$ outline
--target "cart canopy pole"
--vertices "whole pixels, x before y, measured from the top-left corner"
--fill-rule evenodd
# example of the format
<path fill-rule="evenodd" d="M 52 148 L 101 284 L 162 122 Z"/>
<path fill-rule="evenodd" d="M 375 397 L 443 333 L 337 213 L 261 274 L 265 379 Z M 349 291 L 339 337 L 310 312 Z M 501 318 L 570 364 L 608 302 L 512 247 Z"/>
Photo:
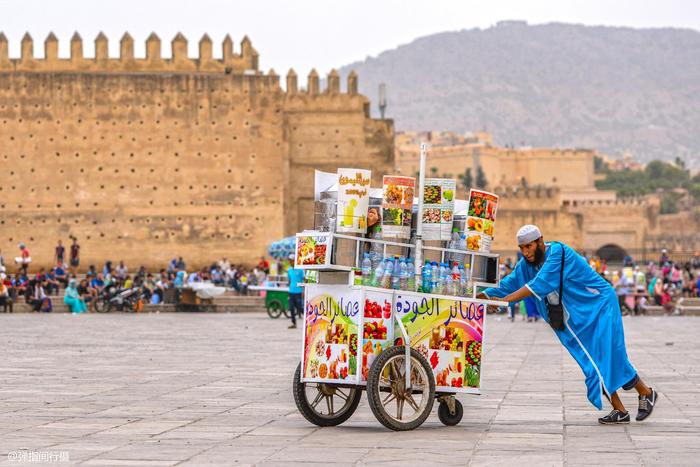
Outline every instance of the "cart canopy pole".
<path fill-rule="evenodd" d="M 418 285 L 422 285 L 422 277 L 423 255 L 422 249 L 423 245 L 422 232 L 422 225 L 424 198 L 425 172 L 426 158 L 428 146 L 427 143 L 422 142 L 420 145 L 419 181 L 419 190 L 418 217 L 416 227 L 416 246 L 414 258 L 414 263 L 416 275 L 416 282 Z"/>

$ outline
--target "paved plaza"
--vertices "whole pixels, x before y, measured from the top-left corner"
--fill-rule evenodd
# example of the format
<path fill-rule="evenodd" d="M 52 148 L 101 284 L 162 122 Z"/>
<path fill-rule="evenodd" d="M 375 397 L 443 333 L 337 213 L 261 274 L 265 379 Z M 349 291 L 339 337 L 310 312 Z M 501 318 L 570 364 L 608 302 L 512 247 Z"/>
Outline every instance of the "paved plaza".
<path fill-rule="evenodd" d="M 495 316 L 487 316 L 483 396 L 460 396 L 465 408 L 464 420 L 456 427 L 443 427 L 434 413 L 420 429 L 396 434 L 382 427 L 374 418 L 365 400 L 350 420 L 337 428 L 319 428 L 309 424 L 296 410 L 291 391 L 292 374 L 299 359 L 301 330 L 288 330 L 284 320 L 271 320 L 261 313 L 205 314 L 166 313 L 134 315 L 0 314 L 0 465 L 23 465 L 7 458 L 30 452 L 68 455 L 70 460 L 53 464 L 108 466 L 341 464 L 350 465 L 501 465 L 506 466 L 645 465 L 649 466 L 700 465 L 700 318 L 670 317 L 624 318 L 631 360 L 661 395 L 655 412 L 649 421 L 622 426 L 599 426 L 595 419 L 601 415 L 587 402 L 581 373 L 544 323 L 510 322 Z M 637 397 L 627 392 L 622 397 L 635 418 Z"/>

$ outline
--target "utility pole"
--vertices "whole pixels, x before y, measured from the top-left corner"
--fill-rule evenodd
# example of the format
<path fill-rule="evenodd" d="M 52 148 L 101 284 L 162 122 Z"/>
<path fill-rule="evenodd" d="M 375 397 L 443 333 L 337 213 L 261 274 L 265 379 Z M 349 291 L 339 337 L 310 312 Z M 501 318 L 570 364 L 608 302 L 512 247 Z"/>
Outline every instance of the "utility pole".
<path fill-rule="evenodd" d="M 380 112 L 380 117 L 382 120 L 385 119 L 385 113 L 387 105 L 386 92 L 386 87 L 385 83 L 380 83 L 379 88 L 379 102 L 378 104 Z"/>

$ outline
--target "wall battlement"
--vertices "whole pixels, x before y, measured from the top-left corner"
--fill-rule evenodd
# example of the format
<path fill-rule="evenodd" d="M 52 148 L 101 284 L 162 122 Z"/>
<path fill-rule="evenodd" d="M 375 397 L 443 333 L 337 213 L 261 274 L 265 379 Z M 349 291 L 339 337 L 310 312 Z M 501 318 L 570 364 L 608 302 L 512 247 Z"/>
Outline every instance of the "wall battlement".
<path fill-rule="evenodd" d="M 188 41 L 180 32 L 171 40 L 172 56 L 168 58 L 161 56 L 161 39 L 153 32 L 146 40 L 146 58 L 134 57 L 134 41 L 127 31 L 120 41 L 120 54 L 118 58 L 108 57 L 108 38 L 101 32 L 95 39 L 95 57 L 85 57 L 83 53 L 83 40 L 76 31 L 70 41 L 70 58 L 58 58 L 58 38 L 51 32 L 44 41 L 44 58 L 35 58 L 33 38 L 27 33 L 21 41 L 21 57 L 9 58 L 8 38 L 0 31 L 0 72 L 78 73 L 113 74 L 161 73 L 176 74 L 223 74 L 244 77 L 248 79 L 235 81 L 256 87 L 261 91 L 267 89 L 280 92 L 280 76 L 272 69 L 266 74 L 258 70 L 259 55 L 246 35 L 240 43 L 240 53 L 234 53 L 233 41 L 228 34 L 222 42 L 222 59 L 213 58 L 212 41 L 206 33 L 199 41 L 199 57 L 193 58 L 188 57 Z M 352 96 L 358 95 L 358 78 L 354 71 L 347 76 L 347 93 L 341 93 L 339 73 L 334 69 L 327 75 L 325 91 L 320 89 L 320 76 L 314 68 L 308 76 L 306 88 L 299 89 L 297 73 L 291 68 L 286 77 L 286 93 L 290 96 L 335 96 L 345 94 Z"/>
<path fill-rule="evenodd" d="M 188 41 L 180 32 L 171 40 L 172 55 L 169 59 L 161 56 L 161 39 L 153 32 L 146 40 L 146 58 L 138 58 L 134 57 L 134 40 L 127 31 L 120 40 L 120 53 L 118 58 L 109 58 L 107 37 L 101 32 L 95 39 L 95 57 L 85 57 L 83 53 L 83 40 L 77 32 L 72 36 L 70 43 L 70 58 L 64 59 L 58 57 L 58 38 L 51 32 L 44 41 L 44 58 L 34 58 L 34 41 L 27 32 L 21 40 L 21 54 L 19 58 L 9 58 L 8 41 L 5 35 L 0 32 L 0 71 L 71 72 L 170 72 L 257 73 L 259 55 L 246 35 L 240 43 L 240 53 L 234 53 L 233 42 L 228 34 L 222 42 L 222 59 L 213 59 L 213 44 L 207 33 L 199 40 L 199 56 L 195 58 L 188 58 Z"/>
<path fill-rule="evenodd" d="M 504 199 L 556 199 L 561 191 L 557 187 L 530 187 L 529 188 L 519 187 L 514 188 L 509 186 L 507 187 L 495 187 L 494 192 Z"/>

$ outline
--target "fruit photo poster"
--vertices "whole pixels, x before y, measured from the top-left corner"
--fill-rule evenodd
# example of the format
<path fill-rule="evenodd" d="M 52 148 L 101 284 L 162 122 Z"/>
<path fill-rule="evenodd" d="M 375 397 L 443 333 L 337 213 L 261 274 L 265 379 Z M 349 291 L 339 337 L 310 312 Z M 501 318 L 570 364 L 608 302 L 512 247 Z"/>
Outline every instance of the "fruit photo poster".
<path fill-rule="evenodd" d="M 467 250 L 490 253 L 491 246 L 494 236 L 494 227 L 498 204 L 498 196 L 492 193 L 471 189 L 470 192 L 468 214 L 466 228 L 467 246 Z"/>
<path fill-rule="evenodd" d="M 410 239 L 413 201 L 415 190 L 415 178 L 411 177 L 391 176 L 383 176 L 382 224 L 383 237 Z"/>
<path fill-rule="evenodd" d="M 362 333 L 360 358 L 360 376 L 363 383 L 367 380 L 369 369 L 374 361 L 382 352 L 394 343 L 394 328 L 392 316 L 393 296 L 393 291 L 383 291 L 366 289 L 364 305 L 364 310 L 361 322 Z"/>
<path fill-rule="evenodd" d="M 451 179 L 426 178 L 424 187 L 423 210 L 422 222 L 423 226 L 423 238 L 426 240 L 434 240 L 449 241 L 451 237 L 455 199 L 454 198 L 456 190 L 456 181 Z"/>
<path fill-rule="evenodd" d="M 363 310 L 363 290 L 353 289 L 343 285 L 307 285 L 304 294 L 304 345 L 302 355 L 302 379 L 307 382 L 357 383 L 358 377 L 357 366 L 358 350 L 358 332 Z"/>
<path fill-rule="evenodd" d="M 432 368 L 436 384 L 436 391 L 479 393 L 482 368 L 481 364 L 484 318 L 486 309 L 484 304 L 460 299 L 444 298 L 417 293 L 396 291 L 394 309 L 394 319 L 402 322 L 410 339 L 410 345 L 425 357 Z"/>
<path fill-rule="evenodd" d="M 336 231 L 340 233 L 366 233 L 367 229 L 367 217 L 369 202 L 369 191 L 371 179 L 371 171 L 360 169 L 338 168 L 338 177 L 337 214 L 337 220 Z"/>

